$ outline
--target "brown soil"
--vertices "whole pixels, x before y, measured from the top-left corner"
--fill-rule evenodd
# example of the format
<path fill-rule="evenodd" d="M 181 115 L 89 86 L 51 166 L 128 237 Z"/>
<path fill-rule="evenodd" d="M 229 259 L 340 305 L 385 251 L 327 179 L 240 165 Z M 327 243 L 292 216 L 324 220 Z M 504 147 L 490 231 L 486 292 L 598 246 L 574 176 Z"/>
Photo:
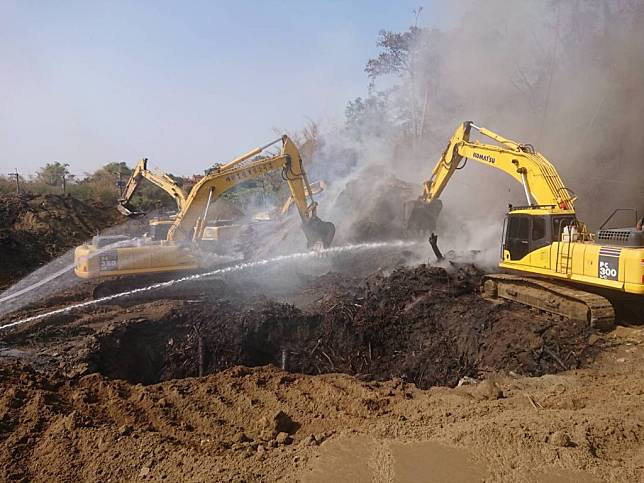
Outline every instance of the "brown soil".
<path fill-rule="evenodd" d="M 644 393 L 644 329 L 620 327 L 607 334 L 596 333 L 584 325 L 555 319 L 510 303 L 492 304 L 477 295 L 481 273 L 472 265 L 410 266 L 425 255 L 395 249 L 342 255 L 270 267 L 185 284 L 173 289 L 63 313 L 0 332 L 0 481 L 330 481 L 642 481 L 644 477 L 644 415 L 641 398 Z M 1 324 L 88 299 L 94 285 L 85 282 L 39 300 L 38 304 L 4 316 Z M 52 246 L 75 246 L 70 230 L 55 235 L 53 227 L 26 230 L 29 246 L 40 251 L 38 229 Z M 35 207 L 32 215 L 16 216 L 3 232 L 14 241 L 21 227 L 42 216 Z M 99 215 L 58 197 L 43 212 L 77 210 L 90 220 Z M 370 229 L 359 228 L 356 237 L 369 240 Z M 377 218 L 363 226 L 379 227 Z"/>
<path fill-rule="evenodd" d="M 6 194 L 0 196 L 0 254 L 0 291 L 38 267 L 63 254 L 108 227 L 123 221 L 116 210 L 93 203 L 86 203 L 70 196 L 54 195 Z"/>
<path fill-rule="evenodd" d="M 2 335 L 2 359 L 23 361 L 0 364 L 0 459 L 6 480 L 115 480 L 152 479 L 219 481 L 325 480 L 324 475 L 363 474 L 356 481 L 408 481 L 410 468 L 428 467 L 428 454 L 461 448 L 470 475 L 482 475 L 490 481 L 555 481 L 558 476 L 636 481 L 642 474 L 639 396 L 644 390 L 638 376 L 644 361 L 637 351 L 644 333 L 621 328 L 609 335 L 594 334 L 587 327 L 551 319 L 510 304 L 491 305 L 476 294 L 478 271 L 467 265 L 451 271 L 422 265 L 362 279 L 336 272 L 309 278 L 291 295 L 301 306 L 267 300 L 241 290 L 243 279 L 223 280 L 200 300 L 163 300 L 126 307 L 102 306 L 90 311 L 60 315 Z M 414 446 L 428 440 L 443 446 Z M 365 453 L 365 467 L 354 456 Z M 285 353 L 287 373 L 279 369 Z M 198 377 L 201 354 L 204 377 Z"/>
<path fill-rule="evenodd" d="M 467 459 L 434 463 L 438 470 L 445 470 L 445 464 L 473 467 L 489 481 L 640 481 L 644 475 L 642 409 L 643 331 L 619 329 L 603 338 L 614 346 L 591 368 L 536 378 L 508 376 L 474 386 L 421 390 L 400 380 L 364 383 L 345 375 L 310 376 L 287 373 L 271 366 L 252 368 L 237 367 L 202 378 L 174 380 L 151 386 L 134 385 L 95 374 L 69 379 L 52 372 L 44 376 L 25 366 L 0 367 L 0 461 L 3 480 L 63 481 L 153 480 L 226 481 L 326 481 L 332 476 L 341 480 L 362 469 L 364 477 L 354 481 L 432 481 L 431 474 L 441 472 L 427 467 L 437 448 L 419 445 L 424 440 L 466 452 Z"/>

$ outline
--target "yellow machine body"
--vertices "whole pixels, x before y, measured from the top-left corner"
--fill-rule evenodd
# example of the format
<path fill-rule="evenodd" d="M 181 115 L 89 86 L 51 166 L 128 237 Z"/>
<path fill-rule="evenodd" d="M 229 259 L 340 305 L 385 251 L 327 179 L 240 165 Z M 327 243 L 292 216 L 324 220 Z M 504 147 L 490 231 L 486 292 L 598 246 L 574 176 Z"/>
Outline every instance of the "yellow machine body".
<path fill-rule="evenodd" d="M 493 298 L 502 297 L 572 318 L 587 318 L 590 322 L 609 327 L 615 318 L 608 296 L 627 293 L 636 300 L 635 305 L 644 306 L 644 232 L 634 224 L 629 228 L 601 229 L 595 234 L 590 233 L 585 224 L 577 220 L 574 204 L 576 198 L 563 182 L 554 166 L 530 145 L 517 143 L 471 122 L 464 122 L 457 128 L 433 170 L 431 178 L 424 183 L 424 192 L 418 200 L 412 201 L 408 224 L 436 226 L 433 220 L 441 206 L 438 198 L 457 169 L 463 168 L 469 159 L 507 173 L 523 186 L 527 202 L 525 206 L 510 208 L 505 221 L 499 267 L 517 275 L 487 275 L 484 280 L 484 292 Z M 494 145 L 470 140 L 470 134 L 473 129 L 498 143 Z M 575 284 L 580 288 L 572 288 L 571 283 Z"/>
<path fill-rule="evenodd" d="M 85 244 L 75 248 L 75 274 L 79 277 L 84 279 L 102 277 L 107 277 L 127 274 L 132 275 L 137 274 L 160 273 L 197 269 L 200 265 L 189 249 L 173 244 L 163 244 L 159 242 L 150 242 L 150 244 L 135 246 L 112 248 L 99 248 L 93 244 Z"/>
<path fill-rule="evenodd" d="M 228 242 L 236 240 L 242 229 L 249 225 L 233 224 L 228 225 L 212 226 L 208 226 L 204 228 L 203 233 L 202 240 L 206 241 L 207 240 L 222 242 Z"/>
<path fill-rule="evenodd" d="M 526 209 L 509 212 L 506 222 L 502 259 L 499 264 L 500 268 L 527 273 L 632 294 L 644 295 L 644 247 L 629 247 L 614 243 L 598 243 L 597 240 L 591 241 L 574 240 L 582 234 L 575 234 L 573 228 L 566 230 L 566 226 L 574 226 L 574 212 Z M 509 237 L 509 225 L 519 218 L 523 218 L 528 227 L 523 236 Z M 561 220 L 570 220 L 571 225 L 563 225 L 564 230 L 558 230 L 562 225 Z"/>
<path fill-rule="evenodd" d="M 132 212 L 127 206 L 142 179 L 148 179 L 174 197 L 179 211 L 173 219 L 150 222 L 152 234 L 151 238 L 130 239 L 126 237 L 95 237 L 92 243 L 77 247 L 75 255 L 75 274 L 82 278 L 91 278 L 179 271 L 208 267 L 214 262 L 207 245 L 215 238 L 219 239 L 233 234 L 234 228 L 218 227 L 223 230 L 209 230 L 210 239 L 203 234 L 208 228 L 208 212 L 212 203 L 225 192 L 243 182 L 276 170 L 282 170 L 282 177 L 287 182 L 302 222 L 309 247 L 320 241 L 325 247 L 331 245 L 335 232 L 334 224 L 319 219 L 316 214 L 317 203 L 313 200 L 310 187 L 298 149 L 288 136 L 284 135 L 271 143 L 253 150 L 218 168 L 195 184 L 188 195 L 184 194 L 171 178 L 162 174 L 154 174 L 147 170 L 147 160 L 141 161 L 135 170 L 119 203 L 122 212 Z M 266 149 L 281 141 L 281 152 L 274 156 L 252 159 Z"/>
<path fill-rule="evenodd" d="M 185 207 L 186 201 L 186 195 L 181 187 L 168 175 L 162 172 L 150 170 L 147 166 L 148 158 L 143 158 L 137 164 L 131 174 L 121 196 L 118 201 L 117 208 L 120 212 L 129 217 L 139 213 L 130 205 L 131 201 L 144 179 L 148 181 L 164 191 L 176 201 L 178 213 Z"/>

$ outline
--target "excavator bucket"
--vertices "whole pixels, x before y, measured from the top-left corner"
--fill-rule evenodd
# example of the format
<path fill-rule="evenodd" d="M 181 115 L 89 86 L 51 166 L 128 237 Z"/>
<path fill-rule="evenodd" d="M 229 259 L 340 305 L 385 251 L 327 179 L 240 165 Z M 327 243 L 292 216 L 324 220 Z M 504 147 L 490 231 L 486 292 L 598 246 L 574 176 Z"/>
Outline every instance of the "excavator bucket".
<path fill-rule="evenodd" d="M 326 248 L 330 247 L 335 235 L 335 225 L 332 223 L 323 221 L 315 215 L 308 221 L 303 223 L 303 228 L 307 241 L 307 245 L 309 248 L 313 247 L 316 243 L 321 242 L 323 247 Z"/>
<path fill-rule="evenodd" d="M 435 200 L 429 203 L 421 200 L 413 200 L 405 203 L 404 208 L 404 214 L 405 232 L 409 234 L 427 234 L 435 231 L 438 217 L 442 208 L 442 202 L 439 200 Z"/>
<path fill-rule="evenodd" d="M 144 214 L 143 212 L 139 211 L 134 207 L 128 203 L 123 202 L 119 202 L 117 205 L 117 210 L 124 215 L 128 217 L 136 217 L 140 216 Z"/>

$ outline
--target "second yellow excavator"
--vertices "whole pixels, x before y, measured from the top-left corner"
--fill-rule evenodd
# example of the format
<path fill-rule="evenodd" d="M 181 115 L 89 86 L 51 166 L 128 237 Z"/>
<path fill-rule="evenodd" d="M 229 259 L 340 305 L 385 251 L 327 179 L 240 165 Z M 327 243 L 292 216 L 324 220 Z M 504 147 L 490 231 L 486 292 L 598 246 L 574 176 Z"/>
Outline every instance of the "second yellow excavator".
<path fill-rule="evenodd" d="M 132 216 L 138 214 L 138 210 L 131 205 L 132 198 L 140 186 L 141 180 L 145 179 L 165 191 L 168 195 L 174 199 L 177 205 L 177 212 L 179 212 L 184 208 L 186 201 L 186 195 L 181 187 L 168 175 L 164 173 L 147 169 L 148 159 L 143 157 L 137 164 L 132 172 L 118 201 L 117 208 L 121 213 L 127 216 Z"/>
<path fill-rule="evenodd" d="M 500 170 L 511 176 L 523 186 L 527 204 L 522 206 L 510 206 L 503 228 L 500 267 L 505 273 L 487 275 L 483 281 L 484 296 L 510 300 L 570 319 L 588 321 L 592 327 L 606 328 L 613 325 L 615 317 L 615 306 L 622 304 L 640 308 L 644 307 L 644 233 L 634 221 L 632 228 L 605 229 L 608 219 L 595 235 L 590 233 L 584 223 L 577 219 L 574 207 L 575 196 L 564 184 L 554 166 L 530 145 L 517 143 L 471 122 L 464 122 L 456 130 L 433 170 L 431 178 L 424 183 L 424 191 L 420 199 L 413 202 L 406 209 L 411 227 L 434 229 L 438 198 L 457 169 L 464 167 L 464 162 L 469 159 Z M 472 129 L 500 145 L 487 144 L 469 140 Z"/>
<path fill-rule="evenodd" d="M 152 177 L 144 162 L 140 163 L 134 174 L 145 177 L 177 199 L 178 213 L 150 236 L 135 238 L 124 236 L 96 236 L 90 243 L 77 247 L 75 251 L 75 274 L 84 279 L 198 270 L 209 266 L 213 259 L 208 240 L 203 237 L 207 224 L 209 208 L 218 197 L 238 184 L 270 172 L 281 169 L 283 179 L 287 182 L 300 216 L 304 233 L 309 247 L 319 244 L 329 247 L 335 235 L 335 225 L 321 220 L 316 215 L 317 204 L 314 200 L 298 149 L 289 137 L 285 135 L 270 143 L 257 148 L 217 168 L 194 185 L 189 194 L 185 195 L 172 179 L 159 175 Z M 126 188 L 121 204 L 125 211 L 131 211 L 126 205 L 137 185 L 136 176 L 132 176 L 132 185 Z M 281 151 L 277 155 L 252 159 L 270 147 L 281 142 Z"/>

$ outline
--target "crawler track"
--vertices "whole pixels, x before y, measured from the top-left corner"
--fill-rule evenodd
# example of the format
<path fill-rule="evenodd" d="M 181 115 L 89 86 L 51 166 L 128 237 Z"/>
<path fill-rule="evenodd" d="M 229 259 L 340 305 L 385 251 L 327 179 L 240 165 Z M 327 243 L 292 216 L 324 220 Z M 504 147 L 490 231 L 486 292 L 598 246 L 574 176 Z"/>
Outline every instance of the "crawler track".
<path fill-rule="evenodd" d="M 607 331 L 615 325 L 615 312 L 612 304 L 606 297 L 565 285 L 530 277 L 507 274 L 494 274 L 485 276 L 482 281 L 483 296 L 492 299 L 500 298 L 509 300 L 533 307 L 548 313 L 561 316 L 571 320 L 587 321 L 591 327 Z"/>

